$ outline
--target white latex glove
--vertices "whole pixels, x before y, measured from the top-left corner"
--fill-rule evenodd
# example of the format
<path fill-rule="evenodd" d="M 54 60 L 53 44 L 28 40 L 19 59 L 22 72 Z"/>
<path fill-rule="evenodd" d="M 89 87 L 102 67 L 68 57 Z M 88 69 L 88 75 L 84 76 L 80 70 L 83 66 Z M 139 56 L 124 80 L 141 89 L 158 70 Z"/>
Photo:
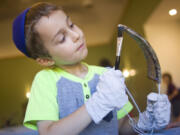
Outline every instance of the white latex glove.
<path fill-rule="evenodd" d="M 87 110 L 89 114 L 95 123 L 97 124 L 111 111 L 116 108 L 122 108 L 128 101 L 128 97 L 125 92 L 125 88 L 126 88 L 124 81 L 125 80 L 120 70 L 108 69 L 107 71 L 100 76 L 99 81 L 96 88 L 97 90 L 92 96 L 85 104 Z"/>
<path fill-rule="evenodd" d="M 158 130 L 165 128 L 168 125 L 170 121 L 171 109 L 171 105 L 170 103 L 167 95 L 163 94 L 159 95 L 158 93 L 158 100 L 154 105 L 154 111 L 155 123 L 156 121 L 155 126 L 156 124 L 155 129 Z"/>
<path fill-rule="evenodd" d="M 147 106 L 146 111 L 141 114 L 140 113 L 138 124 L 137 124 L 139 128 L 145 131 L 151 131 L 152 129 L 156 130 L 160 130 L 166 127 L 168 124 L 170 120 L 171 105 L 168 99 L 167 95 L 163 94 L 154 93 L 150 93 L 148 96 L 147 101 Z"/>

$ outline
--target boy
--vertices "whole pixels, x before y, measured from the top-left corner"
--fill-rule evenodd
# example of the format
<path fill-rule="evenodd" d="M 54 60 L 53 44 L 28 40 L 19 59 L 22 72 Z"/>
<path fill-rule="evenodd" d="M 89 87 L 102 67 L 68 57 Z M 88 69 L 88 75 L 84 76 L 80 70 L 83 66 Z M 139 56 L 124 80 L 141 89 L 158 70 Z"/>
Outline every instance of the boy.
<path fill-rule="evenodd" d="M 126 113 L 130 112 L 132 110 L 132 106 L 125 92 L 125 87 L 124 78 L 122 74 L 119 70 L 107 69 L 95 66 L 91 66 L 85 63 L 81 62 L 87 55 L 88 51 L 87 50 L 84 36 L 82 31 L 77 26 L 73 24 L 68 16 L 63 12 L 61 8 L 49 3 L 38 3 L 27 9 L 16 18 L 13 24 L 13 40 L 19 50 L 27 56 L 36 60 L 40 64 L 47 67 L 47 68 L 37 73 L 33 82 L 31 90 L 31 94 L 26 112 L 26 115 L 24 121 L 24 125 L 29 128 L 39 131 L 39 134 L 44 135 L 78 135 L 76 134 L 85 135 L 118 135 L 118 123 L 117 119 L 124 117 Z"/>

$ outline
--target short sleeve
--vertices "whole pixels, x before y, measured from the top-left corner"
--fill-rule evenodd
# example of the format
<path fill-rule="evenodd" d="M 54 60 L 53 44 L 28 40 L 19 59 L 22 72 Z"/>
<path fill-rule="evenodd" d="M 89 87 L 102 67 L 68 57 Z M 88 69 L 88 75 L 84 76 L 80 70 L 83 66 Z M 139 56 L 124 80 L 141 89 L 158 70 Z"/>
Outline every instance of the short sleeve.
<path fill-rule="evenodd" d="M 25 126 L 34 130 L 37 130 L 37 122 L 43 120 L 50 120 L 57 121 L 59 118 L 57 99 L 56 97 L 57 95 L 56 80 L 52 77 L 51 72 L 44 70 L 43 70 L 36 74 L 36 75 L 33 81 L 31 89 L 31 93 L 27 107 L 24 122 L 24 126 Z"/>
<path fill-rule="evenodd" d="M 133 105 L 129 102 L 127 103 L 123 106 L 123 108 L 118 111 L 117 112 L 117 118 L 118 120 L 122 118 L 128 114 L 126 113 L 128 113 L 133 109 Z"/>

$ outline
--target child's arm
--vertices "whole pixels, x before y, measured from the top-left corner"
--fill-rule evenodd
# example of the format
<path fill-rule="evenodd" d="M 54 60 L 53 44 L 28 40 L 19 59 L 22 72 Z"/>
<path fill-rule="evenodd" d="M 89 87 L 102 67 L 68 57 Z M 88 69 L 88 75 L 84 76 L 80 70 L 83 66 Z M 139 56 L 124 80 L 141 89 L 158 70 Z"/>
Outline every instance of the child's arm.
<path fill-rule="evenodd" d="M 85 105 L 84 105 L 78 109 L 78 110 L 66 117 L 57 121 L 39 121 L 38 124 L 38 130 L 40 135 L 61 135 L 59 134 L 66 135 L 76 135 L 78 134 L 89 125 L 92 120 L 87 111 Z"/>
<path fill-rule="evenodd" d="M 59 134 L 66 135 L 76 135 L 78 134 L 89 125 L 92 120 L 97 124 L 105 117 L 108 113 L 116 108 L 121 108 L 128 103 L 128 98 L 125 92 L 126 87 L 124 82 L 124 78 L 122 74 L 119 70 L 109 69 L 108 71 L 101 75 L 98 83 L 96 88 L 97 90 L 92 96 L 91 98 L 86 101 L 84 105 L 75 112 L 64 118 L 55 122 L 51 121 L 42 121 L 38 122 L 38 127 L 40 135 L 61 135 Z"/>

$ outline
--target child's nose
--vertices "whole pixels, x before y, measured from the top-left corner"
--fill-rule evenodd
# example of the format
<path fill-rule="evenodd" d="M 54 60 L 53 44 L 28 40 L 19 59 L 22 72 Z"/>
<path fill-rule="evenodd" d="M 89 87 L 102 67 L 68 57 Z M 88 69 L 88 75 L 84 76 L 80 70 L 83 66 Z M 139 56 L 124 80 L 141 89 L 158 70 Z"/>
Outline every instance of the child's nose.
<path fill-rule="evenodd" d="M 80 37 L 80 34 L 78 32 L 71 30 L 69 30 L 70 35 L 73 41 L 74 42 L 78 41 Z"/>

